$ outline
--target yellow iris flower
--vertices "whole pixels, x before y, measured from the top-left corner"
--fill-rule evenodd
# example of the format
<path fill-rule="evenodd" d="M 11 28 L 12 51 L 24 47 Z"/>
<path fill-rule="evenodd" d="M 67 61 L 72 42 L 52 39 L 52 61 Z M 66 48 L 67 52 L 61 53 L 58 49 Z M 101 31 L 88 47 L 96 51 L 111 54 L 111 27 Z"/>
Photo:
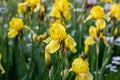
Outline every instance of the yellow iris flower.
<path fill-rule="evenodd" d="M 8 33 L 8 37 L 12 38 L 16 36 L 24 27 L 24 23 L 23 23 L 22 19 L 18 18 L 12 18 L 12 19 L 9 24 L 10 26 L 9 32 Z"/>
<path fill-rule="evenodd" d="M 50 37 L 49 37 L 45 40 L 43 41 L 48 44 L 45 48 L 45 54 L 46 62 L 48 65 L 50 61 L 48 60 L 50 60 L 49 57 L 50 55 L 48 54 L 53 54 L 54 53 L 59 49 L 61 44 L 65 44 L 65 47 L 63 48 L 70 49 L 74 54 L 77 50 L 75 48 L 76 44 L 77 45 L 73 38 L 68 34 L 67 34 L 64 26 L 62 25 L 61 24 L 59 21 L 55 21 L 57 22 L 51 24 L 50 27 L 49 34 L 50 32 Z"/>
<path fill-rule="evenodd" d="M 40 0 L 28 0 L 26 1 L 28 5 L 29 6 L 33 8 L 35 8 L 39 3 L 40 5 Z"/>
<path fill-rule="evenodd" d="M 94 6 L 90 11 L 90 15 L 83 21 L 85 22 L 92 18 L 97 19 L 101 19 L 105 16 L 104 9 L 102 7 L 98 6 Z"/>
<path fill-rule="evenodd" d="M 26 12 L 26 3 L 19 3 L 18 6 L 18 13 L 21 14 L 25 12 Z"/>
<path fill-rule="evenodd" d="M 86 73 L 88 70 L 88 62 L 83 60 L 80 56 L 79 58 L 74 59 L 74 61 L 72 63 L 72 68 L 71 66 L 70 71 L 72 71 L 78 74 L 81 73 Z"/>
<path fill-rule="evenodd" d="M 72 71 L 76 73 L 76 77 L 75 80 L 93 80 L 93 78 L 91 74 L 89 73 L 88 66 L 89 66 L 88 62 L 84 60 L 80 57 L 73 60 L 75 61 L 72 62 L 72 66 L 69 71 Z"/>
<path fill-rule="evenodd" d="M 113 4 L 110 8 L 110 13 L 108 13 L 112 15 L 112 17 L 114 17 L 118 20 L 120 20 L 120 4 L 114 3 L 116 4 Z"/>
<path fill-rule="evenodd" d="M 53 53 L 57 51 L 60 47 L 61 42 L 64 42 L 65 44 L 66 49 L 70 48 L 70 49 L 74 54 L 76 51 L 75 46 L 77 45 L 73 38 L 69 35 L 67 35 L 66 31 L 64 26 L 59 23 L 56 22 L 55 24 L 54 22 L 50 28 L 50 32 L 49 30 L 50 34 L 50 37 L 43 41 L 48 44 L 45 49 L 47 52 L 52 54 Z"/>
<path fill-rule="evenodd" d="M 11 38 L 15 37 L 20 31 L 24 28 L 28 29 L 29 31 L 35 34 L 28 26 L 24 25 L 23 20 L 19 18 L 12 18 L 10 22 L 9 21 L 10 28 L 8 33 L 8 37 Z"/>
<path fill-rule="evenodd" d="M 69 9 L 70 3 L 69 4 L 68 0 L 55 0 L 55 3 L 53 4 L 52 9 L 49 15 L 52 17 L 59 18 L 61 18 L 61 13 L 63 17 L 64 16 L 68 21 L 71 17 L 71 14 Z"/>
<path fill-rule="evenodd" d="M 0 65 L 0 69 L 3 75 L 5 72 L 5 71 L 1 64 Z M 2 57 L 1 53 L 0 52 L 0 62 Z"/>
<path fill-rule="evenodd" d="M 60 42 L 66 38 L 67 34 L 64 26 L 57 22 L 55 23 L 53 23 L 50 28 L 49 33 L 50 31 L 50 36 L 52 40 L 58 40 Z"/>

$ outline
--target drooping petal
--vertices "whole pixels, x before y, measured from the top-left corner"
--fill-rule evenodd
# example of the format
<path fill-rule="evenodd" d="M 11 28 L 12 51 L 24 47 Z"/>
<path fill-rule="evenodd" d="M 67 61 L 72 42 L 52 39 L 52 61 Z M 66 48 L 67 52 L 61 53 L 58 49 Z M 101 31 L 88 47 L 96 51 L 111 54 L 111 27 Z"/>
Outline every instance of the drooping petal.
<path fill-rule="evenodd" d="M 73 60 L 75 61 L 72 62 L 72 66 L 69 71 L 72 71 L 76 73 L 77 74 L 82 73 L 86 73 L 88 70 L 88 62 L 84 60 L 80 57 Z"/>
<path fill-rule="evenodd" d="M 95 27 L 93 26 L 92 25 L 89 29 L 89 34 L 91 37 L 95 37 L 97 35 L 97 31 Z"/>
<path fill-rule="evenodd" d="M 51 65 L 51 60 L 50 55 L 45 49 L 45 60 L 48 67 L 52 66 Z"/>
<path fill-rule="evenodd" d="M 75 80 L 93 80 L 93 78 L 92 74 L 88 71 L 87 73 L 81 73 L 76 75 Z"/>
<path fill-rule="evenodd" d="M 69 10 L 67 10 L 63 12 L 63 16 L 68 20 L 71 18 L 71 14 Z"/>
<path fill-rule="evenodd" d="M 11 38 L 15 37 L 18 33 L 18 31 L 14 29 L 11 29 L 8 33 L 8 37 Z"/>
<path fill-rule="evenodd" d="M 70 50 L 74 53 L 78 52 L 77 51 L 77 50 L 74 46 L 70 46 Z"/>
<path fill-rule="evenodd" d="M 106 22 L 102 19 L 97 19 L 95 23 L 96 26 L 99 31 L 100 28 L 100 30 L 105 28 L 106 26 Z"/>
<path fill-rule="evenodd" d="M 84 52 L 85 50 L 85 54 L 87 54 L 89 50 L 89 45 L 85 45 Z"/>
<path fill-rule="evenodd" d="M 85 40 L 84 44 L 87 45 L 93 45 L 95 43 L 95 39 L 94 41 L 93 37 L 87 37 Z"/>
<path fill-rule="evenodd" d="M 51 40 L 49 44 L 48 44 L 45 49 L 48 53 L 52 53 L 51 54 L 57 51 L 60 47 L 60 45 L 58 41 L 56 40 Z"/>
<path fill-rule="evenodd" d="M 74 53 L 77 51 L 75 47 L 77 45 L 74 39 L 69 35 L 68 34 L 65 40 L 65 46 L 67 49 L 70 48 L 70 50 Z"/>

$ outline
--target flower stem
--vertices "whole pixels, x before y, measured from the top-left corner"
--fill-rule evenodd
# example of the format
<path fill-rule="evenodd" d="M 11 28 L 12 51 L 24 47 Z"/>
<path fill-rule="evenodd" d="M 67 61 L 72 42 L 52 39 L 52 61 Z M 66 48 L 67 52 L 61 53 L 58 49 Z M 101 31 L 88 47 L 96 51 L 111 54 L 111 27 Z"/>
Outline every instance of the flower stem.
<path fill-rule="evenodd" d="M 99 55 L 99 40 L 96 44 L 96 73 L 95 80 L 98 80 L 98 67 Z"/>

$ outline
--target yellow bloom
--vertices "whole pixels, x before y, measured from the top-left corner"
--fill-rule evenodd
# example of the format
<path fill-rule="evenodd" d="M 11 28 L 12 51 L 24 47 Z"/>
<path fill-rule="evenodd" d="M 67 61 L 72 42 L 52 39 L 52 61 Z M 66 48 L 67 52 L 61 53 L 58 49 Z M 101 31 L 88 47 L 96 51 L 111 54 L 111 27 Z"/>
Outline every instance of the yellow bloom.
<path fill-rule="evenodd" d="M 110 14 L 118 20 L 120 20 L 120 4 L 116 4 L 116 3 L 112 5 L 110 9 Z"/>
<path fill-rule="evenodd" d="M 49 15 L 52 17 L 59 18 L 61 17 L 61 15 L 58 9 L 57 10 L 57 6 L 54 4 L 52 7 L 52 9 Z"/>
<path fill-rule="evenodd" d="M 95 22 L 95 24 L 97 28 L 97 30 L 101 29 L 100 30 L 105 28 L 106 26 L 106 22 L 102 19 L 97 19 Z"/>
<path fill-rule="evenodd" d="M 99 19 L 103 18 L 104 14 L 105 16 L 104 9 L 103 8 L 99 6 L 97 6 L 93 7 L 90 11 L 90 16 L 91 14 L 92 18 Z"/>
<path fill-rule="evenodd" d="M 15 37 L 20 31 L 24 28 L 28 29 L 30 32 L 36 35 L 33 30 L 28 27 L 29 26 L 24 25 L 23 20 L 19 18 L 12 18 L 10 22 L 9 21 L 10 28 L 8 33 L 8 37 L 11 38 Z"/>
<path fill-rule="evenodd" d="M 85 22 L 90 19 L 92 18 L 97 19 L 101 19 L 105 16 L 104 9 L 102 7 L 98 6 L 94 6 L 90 11 L 90 15 L 83 21 Z"/>
<path fill-rule="evenodd" d="M 57 7 L 58 5 L 58 10 L 61 12 L 63 12 L 69 9 L 69 4 L 68 0 L 55 0 L 55 3 Z"/>
<path fill-rule="evenodd" d="M 102 2 L 108 3 L 112 3 L 114 1 L 112 0 L 99 0 Z"/>
<path fill-rule="evenodd" d="M 0 65 L 0 69 L 3 75 L 5 72 L 5 71 L 1 64 Z M 0 52 L 0 62 L 2 57 L 1 53 Z"/>
<path fill-rule="evenodd" d="M 65 46 L 67 49 L 70 48 L 70 50 L 74 53 L 77 51 L 75 47 L 77 45 L 74 39 L 69 35 L 68 34 L 65 40 Z"/>
<path fill-rule="evenodd" d="M 72 63 L 72 68 L 71 66 L 70 71 L 72 71 L 76 73 L 76 74 L 83 73 L 87 73 L 88 71 L 88 62 L 84 60 L 80 57 L 75 59 L 74 60 Z"/>
<path fill-rule="evenodd" d="M 51 17 L 60 18 L 61 18 L 61 13 L 62 15 L 63 16 L 67 19 L 69 20 L 71 18 L 71 14 L 69 8 L 70 4 L 71 5 L 68 1 L 69 0 L 55 0 L 55 2 L 53 6 L 52 7 L 52 11 L 51 9 L 50 15 Z"/>
<path fill-rule="evenodd" d="M 95 42 L 93 37 L 87 37 L 85 40 L 84 44 L 87 45 L 93 45 Z"/>
<path fill-rule="evenodd" d="M 92 25 L 89 29 L 89 35 L 92 37 L 96 37 L 97 33 L 97 31 L 95 27 L 93 26 Z"/>
<path fill-rule="evenodd" d="M 27 0 L 28 6 L 33 7 L 31 8 L 35 8 L 39 3 L 40 5 L 40 0 Z"/>
<path fill-rule="evenodd" d="M 64 26 L 59 23 L 53 23 L 50 28 L 50 32 L 49 30 L 50 34 L 50 36 L 52 40 L 58 40 L 60 42 L 66 38 L 67 34 L 65 29 Z"/>
<path fill-rule="evenodd" d="M 26 4 L 24 3 L 19 3 L 18 6 L 18 13 L 20 14 L 26 12 Z"/>
<path fill-rule="evenodd" d="M 76 75 L 75 80 L 93 80 L 93 77 L 90 72 L 86 72 L 88 73 L 84 73 Z"/>
<path fill-rule="evenodd" d="M 17 18 L 12 18 L 12 19 L 9 24 L 10 25 L 10 29 L 8 33 L 8 37 L 12 38 L 16 36 L 19 32 L 20 31 L 24 28 L 24 24 L 22 20 L 23 19 Z"/>

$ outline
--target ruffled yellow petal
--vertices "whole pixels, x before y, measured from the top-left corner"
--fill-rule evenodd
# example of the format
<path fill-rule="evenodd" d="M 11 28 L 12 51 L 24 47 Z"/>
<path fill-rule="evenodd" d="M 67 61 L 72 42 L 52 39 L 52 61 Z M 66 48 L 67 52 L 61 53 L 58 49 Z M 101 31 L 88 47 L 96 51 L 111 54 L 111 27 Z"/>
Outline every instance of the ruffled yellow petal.
<path fill-rule="evenodd" d="M 18 31 L 14 29 L 11 29 L 8 33 L 8 37 L 11 38 L 15 37 L 18 33 Z"/>
<path fill-rule="evenodd" d="M 56 22 L 55 23 L 54 22 L 50 28 L 49 33 L 50 31 L 50 36 L 52 40 L 59 40 L 59 42 L 63 41 L 66 37 L 67 35 L 65 27 L 61 24 Z"/>
<path fill-rule="evenodd" d="M 117 20 L 120 20 L 120 12 L 118 13 L 117 13 L 114 15 Z"/>
<path fill-rule="evenodd" d="M 89 34 L 91 37 L 95 37 L 97 35 L 97 31 L 95 27 L 93 26 L 92 25 L 89 29 Z"/>
<path fill-rule="evenodd" d="M 65 40 L 65 46 L 67 49 L 70 48 L 70 50 L 74 53 L 77 51 L 75 47 L 77 45 L 74 39 L 69 35 L 68 34 Z"/>
<path fill-rule="evenodd" d="M 20 14 L 26 12 L 27 8 L 26 9 L 26 4 L 24 3 L 19 3 L 18 6 L 18 13 Z"/>
<path fill-rule="evenodd" d="M 97 19 L 95 23 L 96 26 L 99 31 L 100 28 L 100 30 L 105 28 L 106 26 L 106 22 L 102 19 Z"/>
<path fill-rule="evenodd" d="M 50 66 L 51 64 L 51 60 L 50 55 L 45 49 L 45 59 L 47 66 Z"/>
<path fill-rule="evenodd" d="M 81 73 L 85 73 L 88 72 L 88 62 L 84 60 L 80 57 L 73 60 L 75 61 L 72 62 L 72 66 L 69 71 L 72 71 L 76 73 L 77 74 Z"/>
<path fill-rule="evenodd" d="M 89 72 L 85 73 L 81 73 L 76 75 L 75 80 L 93 80 L 93 77 L 91 73 Z"/>
<path fill-rule="evenodd" d="M 54 4 L 51 11 L 49 15 L 50 15 L 50 17 L 60 18 L 61 16 L 60 12 L 59 11 L 55 5 L 56 4 Z"/>
<path fill-rule="evenodd" d="M 95 41 L 93 37 L 87 37 L 85 40 L 84 44 L 87 45 L 92 45 L 96 42 Z"/>
<path fill-rule="evenodd" d="M 45 49 L 48 53 L 52 53 L 51 54 L 57 51 L 60 47 L 60 45 L 58 41 L 56 40 L 51 40 L 49 44 L 48 44 Z"/>
<path fill-rule="evenodd" d="M 68 20 L 71 18 L 71 14 L 69 10 L 63 12 L 63 16 Z"/>
<path fill-rule="evenodd" d="M 90 11 L 90 16 L 91 14 L 92 18 L 97 19 L 102 19 L 104 16 L 105 15 L 104 10 L 101 6 L 94 6 Z"/>
<path fill-rule="evenodd" d="M 41 5 L 39 4 L 38 3 L 34 9 L 34 12 L 36 12 L 40 10 Z"/>

